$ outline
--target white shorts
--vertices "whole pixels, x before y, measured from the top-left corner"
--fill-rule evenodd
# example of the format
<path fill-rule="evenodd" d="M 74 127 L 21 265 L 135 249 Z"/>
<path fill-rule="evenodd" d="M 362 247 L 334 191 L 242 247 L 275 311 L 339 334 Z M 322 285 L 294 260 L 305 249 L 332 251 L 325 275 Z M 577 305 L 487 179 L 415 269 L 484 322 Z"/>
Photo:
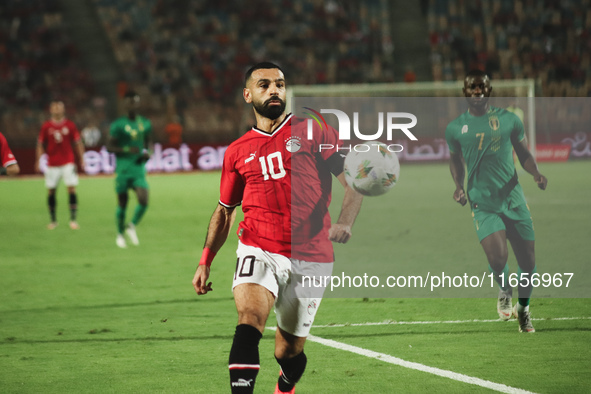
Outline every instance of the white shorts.
<path fill-rule="evenodd" d="M 45 171 L 45 182 L 46 188 L 50 189 L 54 189 L 58 186 L 60 179 L 64 178 L 63 179 L 66 186 L 78 186 L 78 176 L 75 165 L 72 163 L 70 163 L 65 165 L 52 167 L 48 166 Z"/>
<path fill-rule="evenodd" d="M 324 287 L 312 287 L 306 288 L 302 286 L 302 278 L 306 276 L 311 277 L 330 276 L 332 273 L 333 263 L 322 263 L 308 262 L 286 257 L 279 254 L 267 252 L 259 248 L 246 245 L 239 241 L 237 252 L 238 260 L 232 288 L 244 283 L 253 283 L 261 285 L 270 291 L 275 296 L 275 310 L 278 326 L 283 330 L 295 336 L 302 337 L 308 336 L 324 292 Z"/>

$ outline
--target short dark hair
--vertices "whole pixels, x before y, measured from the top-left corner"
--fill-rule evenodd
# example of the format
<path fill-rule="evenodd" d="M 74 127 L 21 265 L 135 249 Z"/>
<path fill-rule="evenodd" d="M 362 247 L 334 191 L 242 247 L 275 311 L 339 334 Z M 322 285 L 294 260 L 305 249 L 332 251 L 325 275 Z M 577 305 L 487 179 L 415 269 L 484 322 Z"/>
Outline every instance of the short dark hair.
<path fill-rule="evenodd" d="M 259 69 L 277 69 L 284 73 L 282 69 L 277 65 L 273 63 L 269 62 L 259 62 L 250 68 L 245 74 L 244 84 L 246 85 L 251 76 L 253 72 Z"/>
<path fill-rule="evenodd" d="M 465 78 L 472 77 L 482 77 L 480 78 L 488 77 L 490 80 L 490 78 L 486 72 L 480 69 L 473 69 L 469 71 Z"/>
<path fill-rule="evenodd" d="M 133 90 L 127 90 L 125 94 L 124 93 L 124 98 L 133 98 L 137 96 L 139 97 L 139 94 Z"/>

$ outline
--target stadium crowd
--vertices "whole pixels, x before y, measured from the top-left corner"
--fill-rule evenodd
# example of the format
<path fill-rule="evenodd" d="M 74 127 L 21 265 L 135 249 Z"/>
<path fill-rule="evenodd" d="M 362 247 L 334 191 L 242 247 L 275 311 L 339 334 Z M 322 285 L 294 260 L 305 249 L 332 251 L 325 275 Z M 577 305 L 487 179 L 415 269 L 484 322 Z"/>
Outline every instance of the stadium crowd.
<path fill-rule="evenodd" d="M 280 63 L 295 84 L 355 83 L 372 81 L 391 82 L 391 45 L 384 39 L 382 27 L 379 22 L 383 9 L 379 0 L 363 2 L 349 2 L 302 0 L 257 0 L 241 2 L 227 0 L 215 1 L 176 1 L 148 0 L 136 1 L 94 0 L 102 23 L 124 72 L 126 82 L 142 91 L 142 97 L 148 96 L 156 117 L 159 109 L 167 105 L 166 97 L 174 97 L 174 112 L 179 115 L 188 134 L 198 134 L 198 140 L 234 138 L 244 120 L 236 116 L 236 109 L 242 106 L 241 90 L 244 70 L 254 63 L 265 60 L 273 60 Z"/>
<path fill-rule="evenodd" d="M 62 97 L 77 122 L 94 117 L 97 112 L 93 106 L 102 104 L 93 100 L 94 87 L 91 79 L 83 66 L 77 50 L 67 33 L 57 0 L 31 0 L 27 1 L 5 0 L 0 5 L 0 77 L 2 81 L 0 85 L 0 114 L 2 121 L 2 129 L 14 145 L 26 143 L 33 146 L 40 127 L 47 116 L 47 109 L 51 98 Z"/>
<path fill-rule="evenodd" d="M 587 0 L 473 0 L 429 0 L 427 14 L 431 52 L 433 81 L 461 80 L 468 70 L 478 68 L 489 72 L 493 80 L 529 78 L 540 79 L 543 96 L 589 96 L 591 92 L 591 2 Z"/>
<path fill-rule="evenodd" d="M 226 0 L 91 0 L 114 52 L 124 83 L 139 92 L 143 101 L 143 111 L 153 122 L 156 140 L 166 141 L 165 126 L 178 117 L 184 129 L 183 138 L 192 142 L 228 141 L 234 138 L 252 121 L 241 100 L 242 74 L 247 66 L 262 60 L 278 61 L 290 77 L 291 84 L 319 84 L 385 82 L 402 82 L 402 76 L 394 76 L 395 49 L 392 42 L 388 1 L 253 0 L 248 2 Z M 421 3 L 429 27 L 423 39 L 431 43 L 432 80 L 447 81 L 462 79 L 468 69 L 485 68 L 494 79 L 537 78 L 541 83 L 543 96 L 587 96 L 591 94 L 591 0 L 536 1 L 532 0 L 426 0 Z M 57 0 L 5 0 L 0 6 L 0 74 L 4 83 L 0 85 L 0 127 L 15 146 L 31 145 L 46 114 L 50 97 L 61 97 L 65 102 L 69 116 L 80 128 L 98 127 L 104 137 L 110 120 L 104 113 L 105 99 L 96 95 L 96 90 L 67 31 Z"/>

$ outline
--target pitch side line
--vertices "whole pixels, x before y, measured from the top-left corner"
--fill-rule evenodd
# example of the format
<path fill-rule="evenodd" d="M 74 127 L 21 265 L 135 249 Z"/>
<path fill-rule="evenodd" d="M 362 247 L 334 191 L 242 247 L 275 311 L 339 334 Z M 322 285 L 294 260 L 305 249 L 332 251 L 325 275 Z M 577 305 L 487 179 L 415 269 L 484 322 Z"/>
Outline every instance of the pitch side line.
<path fill-rule="evenodd" d="M 515 394 L 532 394 L 532 392 L 497 383 L 433 367 L 430 367 L 419 363 L 411 362 L 395 357 L 339 342 L 332 340 L 319 337 L 313 335 L 309 335 L 307 340 L 337 349 L 346 351 L 403 367 L 433 374 L 439 376 L 462 382 L 479 386 L 504 393 Z"/>
<path fill-rule="evenodd" d="M 428 373 L 458 381 L 479 386 L 503 393 L 512 394 L 536 394 L 529 391 L 489 381 L 450 371 L 424 365 L 419 363 L 411 362 L 386 354 L 377 352 L 313 335 L 308 335 L 307 340 L 340 350 L 346 351 L 388 363 L 395 365 Z M 275 331 L 277 327 L 268 327 L 266 328 Z"/>
<path fill-rule="evenodd" d="M 376 322 L 354 323 L 320 325 L 313 325 L 313 328 L 333 328 L 346 327 L 369 326 L 396 325 L 413 325 L 436 324 L 453 324 L 476 323 L 481 323 L 508 322 L 498 319 L 473 319 L 469 320 L 460 320 L 438 321 L 390 321 Z M 559 318 L 532 318 L 533 321 L 554 321 L 577 320 L 591 320 L 591 317 L 561 317 Z"/>

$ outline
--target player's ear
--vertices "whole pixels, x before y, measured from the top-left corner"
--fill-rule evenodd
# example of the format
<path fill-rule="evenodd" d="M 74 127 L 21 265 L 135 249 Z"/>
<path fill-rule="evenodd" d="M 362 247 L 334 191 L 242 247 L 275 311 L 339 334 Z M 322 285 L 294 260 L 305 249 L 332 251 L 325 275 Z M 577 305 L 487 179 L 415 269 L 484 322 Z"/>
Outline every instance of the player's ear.
<path fill-rule="evenodd" d="M 245 88 L 243 90 L 243 95 L 245 102 L 250 104 L 252 102 L 252 98 L 250 90 L 251 89 Z"/>

